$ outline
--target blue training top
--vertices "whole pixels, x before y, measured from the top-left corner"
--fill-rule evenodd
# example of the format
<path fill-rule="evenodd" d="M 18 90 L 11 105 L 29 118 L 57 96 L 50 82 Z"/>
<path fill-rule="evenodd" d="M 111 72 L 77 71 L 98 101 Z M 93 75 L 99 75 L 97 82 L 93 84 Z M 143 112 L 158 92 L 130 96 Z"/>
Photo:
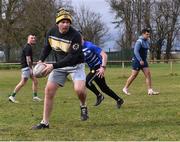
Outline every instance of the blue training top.
<path fill-rule="evenodd" d="M 88 65 L 91 69 L 101 65 L 102 63 L 102 58 L 100 54 L 102 50 L 101 48 L 95 45 L 91 42 L 87 41 L 84 41 L 83 47 L 84 59 L 84 60 Z"/>
<path fill-rule="evenodd" d="M 134 48 L 134 57 L 132 58 L 139 60 L 137 61 L 142 61 L 140 60 L 145 61 L 146 61 L 147 57 L 148 50 L 150 46 L 149 43 L 149 41 L 148 40 L 143 38 L 143 36 L 140 36 L 138 40 L 136 42 Z"/>

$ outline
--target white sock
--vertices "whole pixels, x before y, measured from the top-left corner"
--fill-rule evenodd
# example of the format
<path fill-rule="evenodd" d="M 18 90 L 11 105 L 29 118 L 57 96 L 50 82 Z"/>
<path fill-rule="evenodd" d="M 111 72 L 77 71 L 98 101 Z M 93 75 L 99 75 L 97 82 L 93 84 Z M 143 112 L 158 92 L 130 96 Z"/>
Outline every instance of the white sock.
<path fill-rule="evenodd" d="M 153 91 L 151 87 L 149 90 L 148 88 L 148 92 L 149 92 Z"/>
<path fill-rule="evenodd" d="M 80 107 L 87 107 L 85 103 L 85 105 L 80 104 Z"/>
<path fill-rule="evenodd" d="M 123 89 L 127 91 L 129 89 L 125 87 Z"/>
<path fill-rule="evenodd" d="M 49 123 L 44 121 L 45 120 L 43 120 L 39 123 L 44 124 L 47 126 Z"/>
<path fill-rule="evenodd" d="M 80 101 L 80 105 L 81 107 L 86 107 L 86 102 L 85 103 L 83 103 Z M 84 104 L 84 105 L 83 104 Z"/>

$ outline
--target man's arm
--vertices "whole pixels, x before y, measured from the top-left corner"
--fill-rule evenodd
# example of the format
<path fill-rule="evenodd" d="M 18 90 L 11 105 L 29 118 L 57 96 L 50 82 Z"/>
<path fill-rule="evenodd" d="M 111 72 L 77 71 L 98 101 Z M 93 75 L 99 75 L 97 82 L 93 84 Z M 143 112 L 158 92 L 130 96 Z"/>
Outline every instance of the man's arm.
<path fill-rule="evenodd" d="M 30 56 L 26 56 L 26 61 L 29 67 L 32 69 L 32 66 L 33 64 Z"/>
<path fill-rule="evenodd" d="M 32 72 L 33 67 L 33 63 L 31 59 L 31 56 L 26 56 L 26 61 L 30 69 L 30 74 L 33 75 L 33 70 Z"/>
<path fill-rule="evenodd" d="M 107 60 L 107 54 L 102 50 L 100 54 L 102 58 L 102 63 L 101 67 L 106 68 Z"/>
<path fill-rule="evenodd" d="M 104 77 L 105 73 L 106 66 L 107 62 L 107 54 L 102 50 L 100 53 L 100 54 L 102 58 L 102 63 L 101 67 L 97 70 L 97 75 L 102 78 Z"/>
<path fill-rule="evenodd" d="M 134 54 L 135 56 L 138 60 L 139 61 L 143 60 L 142 59 L 139 53 L 139 51 L 141 47 L 141 41 L 137 41 L 135 44 L 134 49 Z"/>

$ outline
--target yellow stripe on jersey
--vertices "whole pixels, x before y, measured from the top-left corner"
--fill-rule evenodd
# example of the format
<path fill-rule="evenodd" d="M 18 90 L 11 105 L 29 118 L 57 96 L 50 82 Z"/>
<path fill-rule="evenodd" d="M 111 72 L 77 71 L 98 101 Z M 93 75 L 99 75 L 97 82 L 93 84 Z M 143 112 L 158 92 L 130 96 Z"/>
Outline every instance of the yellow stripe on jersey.
<path fill-rule="evenodd" d="M 62 51 L 67 53 L 69 50 L 71 43 L 72 42 L 67 42 L 63 40 L 57 39 L 50 37 L 49 36 L 49 40 L 48 38 L 51 47 L 52 47 L 53 50 L 58 51 Z"/>

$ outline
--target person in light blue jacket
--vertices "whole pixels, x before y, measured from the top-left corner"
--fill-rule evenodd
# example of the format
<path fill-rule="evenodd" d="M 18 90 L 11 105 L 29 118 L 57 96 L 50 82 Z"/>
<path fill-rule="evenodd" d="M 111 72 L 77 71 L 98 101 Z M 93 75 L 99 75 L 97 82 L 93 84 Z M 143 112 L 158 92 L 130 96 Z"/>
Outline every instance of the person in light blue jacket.
<path fill-rule="evenodd" d="M 127 95 L 131 95 L 128 91 L 128 89 L 131 84 L 137 76 L 140 70 L 143 72 L 145 77 L 148 90 L 148 95 L 157 95 L 160 93 L 158 92 L 153 91 L 152 87 L 151 76 L 150 70 L 148 65 L 147 58 L 148 50 L 150 46 L 149 40 L 150 34 L 150 30 L 148 29 L 143 29 L 141 32 L 141 36 L 139 38 L 136 42 L 134 48 L 134 55 L 132 59 L 132 72 L 130 76 L 127 80 L 125 85 L 123 89 L 123 92 Z"/>

